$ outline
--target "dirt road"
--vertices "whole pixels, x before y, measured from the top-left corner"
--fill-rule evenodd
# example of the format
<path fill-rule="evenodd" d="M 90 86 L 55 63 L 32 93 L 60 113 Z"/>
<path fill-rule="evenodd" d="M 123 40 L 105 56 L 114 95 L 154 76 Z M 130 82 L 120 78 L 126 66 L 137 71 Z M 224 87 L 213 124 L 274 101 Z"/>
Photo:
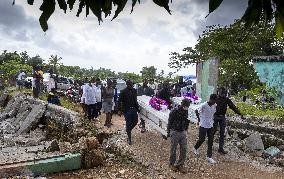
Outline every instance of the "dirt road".
<path fill-rule="evenodd" d="M 126 136 L 124 130 L 125 123 L 123 117 L 115 116 L 113 120 L 113 125 L 110 130 L 103 126 L 103 116 L 101 116 L 100 123 L 96 123 L 100 131 L 115 132 L 117 133 L 115 141 L 120 141 L 118 145 L 123 150 L 130 154 L 133 159 L 142 163 L 144 169 L 138 166 L 140 164 L 128 164 L 117 158 L 115 162 L 109 163 L 104 167 L 89 170 L 85 170 L 53 176 L 51 177 L 60 178 L 175 178 L 179 179 L 186 178 L 204 178 L 231 179 L 284 179 L 284 174 L 283 169 L 276 168 L 269 166 L 258 165 L 258 163 L 249 159 L 243 161 L 237 160 L 232 160 L 231 153 L 225 156 L 219 155 L 214 147 L 213 158 L 219 162 L 215 165 L 210 165 L 205 161 L 206 143 L 204 143 L 201 149 L 201 156 L 197 159 L 192 152 L 193 146 L 197 138 L 197 127 L 191 124 L 188 135 L 188 157 L 185 165 L 187 172 L 186 174 L 171 171 L 168 167 L 169 147 L 169 140 L 162 139 L 161 135 L 155 131 L 148 128 L 146 133 L 141 133 L 138 127 L 133 131 L 133 145 L 129 146 L 126 142 Z"/>

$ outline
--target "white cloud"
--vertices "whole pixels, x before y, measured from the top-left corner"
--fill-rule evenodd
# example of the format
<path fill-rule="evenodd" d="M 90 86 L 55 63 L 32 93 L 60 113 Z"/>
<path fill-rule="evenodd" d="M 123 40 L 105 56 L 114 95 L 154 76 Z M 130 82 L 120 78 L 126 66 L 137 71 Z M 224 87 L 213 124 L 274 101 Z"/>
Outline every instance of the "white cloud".
<path fill-rule="evenodd" d="M 37 4 L 30 6 L 24 1 L 16 1 L 18 10 L 23 6 L 27 21 L 33 21 L 33 26 L 24 27 L 24 33 L 20 33 L 15 29 L 16 35 L 10 35 L 0 31 L 0 40 L 6 43 L 0 45 L 0 49 L 23 51 L 27 51 L 32 54 L 38 54 L 46 59 L 52 54 L 57 54 L 63 58 L 62 62 L 67 65 L 77 65 L 88 68 L 92 67 L 97 68 L 102 67 L 111 69 L 117 71 L 127 71 L 139 73 L 143 66 L 149 66 L 153 65 L 160 70 L 165 70 L 166 73 L 174 70 L 170 69 L 167 65 L 169 61 L 169 53 L 172 51 L 180 51 L 185 47 L 195 45 L 197 38 L 196 31 L 198 31 L 207 12 L 206 6 L 208 2 L 199 3 L 195 1 L 179 0 L 174 1 L 170 8 L 173 10 L 173 15 L 169 15 L 166 10 L 153 4 L 153 2 L 148 0 L 135 7 L 134 12 L 130 15 L 131 6 L 129 4 L 126 8 L 114 21 L 110 21 L 111 17 L 104 20 L 104 22 L 99 26 L 97 20 L 92 14 L 86 18 L 83 10 L 80 18 L 76 18 L 76 6 L 71 13 L 64 14 L 62 10 L 57 9 L 48 22 L 49 24 L 49 29 L 46 34 L 41 31 L 38 21 L 41 11 L 39 10 L 40 2 L 35 1 Z M 185 74 L 195 74 L 194 66 L 187 69 L 181 70 L 180 73 Z M 183 3 L 189 3 L 185 7 Z M 6 8 L 15 8 L 7 6 Z"/>

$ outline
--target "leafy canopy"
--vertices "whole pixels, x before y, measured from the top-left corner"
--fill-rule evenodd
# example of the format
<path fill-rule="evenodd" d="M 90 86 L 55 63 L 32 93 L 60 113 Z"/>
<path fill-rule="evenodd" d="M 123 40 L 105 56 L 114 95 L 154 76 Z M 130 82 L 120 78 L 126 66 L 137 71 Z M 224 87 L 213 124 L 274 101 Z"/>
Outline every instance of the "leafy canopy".
<path fill-rule="evenodd" d="M 48 30 L 48 26 L 47 22 L 55 10 L 56 4 L 66 13 L 67 9 L 73 10 L 74 5 L 76 1 L 80 3 L 77 12 L 78 17 L 82 12 L 84 8 L 87 16 L 88 16 L 91 10 L 94 15 L 98 18 L 99 23 L 103 21 L 103 13 L 105 18 L 111 14 L 113 10 L 115 15 L 111 18 L 114 19 L 122 12 L 128 1 L 129 0 L 43 0 L 40 9 L 42 13 L 39 19 L 40 24 L 44 32 Z M 276 23 L 275 28 L 275 32 L 278 38 L 283 37 L 284 27 L 284 0 L 248 0 L 248 6 L 241 20 L 246 23 L 246 27 L 250 27 L 255 24 L 259 23 L 262 16 L 264 16 L 266 22 L 270 22 L 274 19 Z M 169 7 L 169 3 L 173 1 L 165 0 L 152 0 L 155 4 L 166 9 L 169 14 L 171 14 L 171 11 Z M 217 9 L 224 0 L 209 0 L 209 13 L 208 15 Z M 133 9 L 137 2 L 140 3 L 140 0 L 132 0 L 132 8 L 131 12 L 133 12 Z M 34 0 L 27 0 L 27 4 L 33 5 Z M 114 12 L 113 6 L 117 6 Z M 16 2 L 13 0 L 13 4 Z"/>

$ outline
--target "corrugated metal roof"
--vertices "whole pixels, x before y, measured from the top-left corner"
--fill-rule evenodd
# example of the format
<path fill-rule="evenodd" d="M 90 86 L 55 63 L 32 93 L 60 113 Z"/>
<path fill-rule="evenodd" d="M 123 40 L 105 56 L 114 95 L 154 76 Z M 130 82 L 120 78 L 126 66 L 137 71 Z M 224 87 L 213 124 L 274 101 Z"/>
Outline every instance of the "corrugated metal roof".
<path fill-rule="evenodd" d="M 258 56 L 253 58 L 253 61 L 256 62 L 284 62 L 284 53 L 283 55 L 269 56 Z"/>

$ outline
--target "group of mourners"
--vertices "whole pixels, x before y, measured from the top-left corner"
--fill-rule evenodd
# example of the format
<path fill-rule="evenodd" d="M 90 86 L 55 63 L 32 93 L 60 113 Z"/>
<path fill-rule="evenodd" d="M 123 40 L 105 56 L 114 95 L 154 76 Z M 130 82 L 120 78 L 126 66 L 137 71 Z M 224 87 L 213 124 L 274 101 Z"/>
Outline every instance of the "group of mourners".
<path fill-rule="evenodd" d="M 207 137 L 208 142 L 207 147 L 207 156 L 206 158 L 209 164 L 215 164 L 216 162 L 212 157 L 213 141 L 215 133 L 219 126 L 219 147 L 218 152 L 224 155 L 228 153 L 224 149 L 224 145 L 226 122 L 226 113 L 228 107 L 241 116 L 242 119 L 245 119 L 241 113 L 231 100 L 227 96 L 227 92 L 225 88 L 222 87 L 217 90 L 217 94 L 211 94 L 209 100 L 201 105 L 195 112 L 198 120 L 198 124 L 199 130 L 198 139 L 193 148 L 193 152 L 196 156 L 200 155 L 199 149 Z M 169 116 L 167 131 L 168 135 L 166 136 L 171 138 L 171 143 L 169 165 L 172 170 L 177 171 L 185 172 L 184 166 L 187 156 L 187 131 L 189 126 L 188 111 L 191 101 L 185 98 L 181 104 L 178 108 L 172 110 Z M 176 151 L 179 144 L 180 150 L 179 160 L 176 161 Z"/>
<path fill-rule="evenodd" d="M 142 86 L 135 89 L 132 80 L 126 80 L 126 88 L 121 90 L 119 95 L 116 87 L 117 81 L 115 80 L 108 79 L 106 86 L 103 86 L 101 81 L 98 77 L 97 79 L 88 80 L 86 79 L 84 84 L 80 87 L 81 103 L 83 109 L 85 113 L 85 117 L 90 120 L 99 121 L 99 116 L 102 110 L 106 115 L 104 126 L 109 128 L 112 124 L 112 117 L 113 111 L 124 115 L 126 123 L 127 142 L 130 146 L 132 143 L 131 133 L 133 129 L 138 123 L 140 117 L 140 122 L 141 132 L 145 132 L 145 122 L 139 115 L 140 111 L 136 96 L 155 96 L 167 101 L 171 105 L 171 97 L 176 96 L 183 97 L 183 93 L 190 92 L 195 93 L 195 86 L 190 83 L 184 83 L 181 77 L 178 83 L 171 85 L 167 82 L 165 82 L 158 88 L 152 83 L 148 84 L 148 80 L 144 80 Z M 198 121 L 199 130 L 198 139 L 193 148 L 193 152 L 197 157 L 200 154 L 199 149 L 207 137 L 208 142 L 206 160 L 211 164 L 215 164 L 216 162 L 212 157 L 213 142 L 214 136 L 219 126 L 219 147 L 218 152 L 225 155 L 228 152 L 224 150 L 224 145 L 226 122 L 226 113 L 228 107 L 238 114 L 244 119 L 243 115 L 241 113 L 231 100 L 227 96 L 227 92 L 225 88 L 222 87 L 217 89 L 217 94 L 211 94 L 208 101 L 200 105 L 200 107 L 195 111 Z M 188 118 L 188 110 L 191 103 L 190 99 L 184 98 L 178 107 L 171 109 L 169 116 L 167 130 L 167 135 L 170 139 L 170 149 L 169 166 L 172 170 L 177 171 L 185 172 L 184 166 L 187 156 L 187 150 L 188 146 L 187 133 L 190 121 Z M 41 79 L 40 75 L 42 75 L 39 69 L 35 69 L 34 74 L 35 82 L 34 97 L 38 96 L 39 84 Z M 60 101 L 56 97 L 56 92 L 53 87 L 50 91 L 51 92 L 48 99 L 50 103 L 58 103 L 60 106 Z M 180 148 L 179 160 L 177 160 L 176 153 L 178 144 Z"/>
<path fill-rule="evenodd" d="M 82 95 L 81 100 L 81 104 L 85 112 L 85 116 L 90 120 L 98 121 L 102 110 L 106 115 L 106 119 L 103 125 L 109 128 L 112 124 L 112 115 L 114 111 L 121 115 L 123 112 L 126 122 L 126 130 L 128 138 L 128 144 L 132 144 L 131 136 L 131 132 L 133 128 L 137 125 L 138 121 L 138 117 L 139 107 L 137 100 L 137 91 L 140 96 L 146 94 L 150 95 L 154 95 L 154 91 L 148 87 L 145 91 L 140 88 L 137 90 L 133 87 L 132 81 L 128 80 L 126 82 L 126 88 L 120 91 L 119 98 L 118 95 L 118 91 L 116 87 L 117 81 L 109 79 L 107 81 L 107 85 L 103 86 L 99 78 L 96 79 L 91 80 L 87 83 L 81 86 L 81 93 Z"/>

